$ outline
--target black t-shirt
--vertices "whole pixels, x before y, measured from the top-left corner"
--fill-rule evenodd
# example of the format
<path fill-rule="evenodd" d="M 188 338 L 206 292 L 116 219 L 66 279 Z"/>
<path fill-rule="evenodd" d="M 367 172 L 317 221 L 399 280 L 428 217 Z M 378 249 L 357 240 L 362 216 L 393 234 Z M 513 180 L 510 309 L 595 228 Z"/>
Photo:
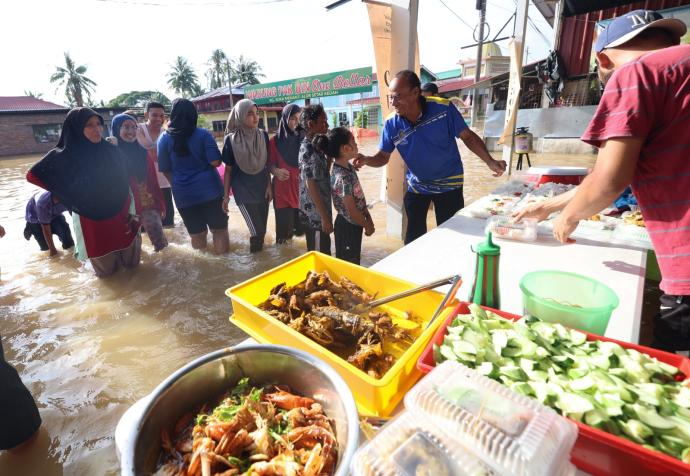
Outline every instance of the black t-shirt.
<path fill-rule="evenodd" d="M 232 168 L 231 185 L 234 199 L 237 204 L 250 204 L 263 203 L 267 200 L 265 196 L 269 181 L 269 171 L 265 168 L 257 174 L 247 174 L 237 165 L 232 147 L 230 135 L 227 135 L 224 140 L 222 155 L 222 161 L 228 166 Z M 266 142 L 266 152 L 268 155 L 268 135 L 266 131 L 262 131 Z"/>

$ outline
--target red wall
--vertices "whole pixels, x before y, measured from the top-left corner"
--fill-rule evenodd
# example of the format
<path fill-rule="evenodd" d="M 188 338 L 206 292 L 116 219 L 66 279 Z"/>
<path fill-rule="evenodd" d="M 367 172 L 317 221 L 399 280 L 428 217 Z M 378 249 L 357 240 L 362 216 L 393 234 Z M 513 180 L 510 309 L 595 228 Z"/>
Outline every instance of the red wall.
<path fill-rule="evenodd" d="M 564 18 L 561 33 L 558 51 L 563 60 L 568 77 L 586 74 L 589 70 L 593 36 L 597 22 L 607 19 L 616 17 L 636 9 L 642 9 L 661 10 L 681 6 L 690 5 L 690 0 L 649 0 L 641 2 L 635 2 L 627 5 Z"/>

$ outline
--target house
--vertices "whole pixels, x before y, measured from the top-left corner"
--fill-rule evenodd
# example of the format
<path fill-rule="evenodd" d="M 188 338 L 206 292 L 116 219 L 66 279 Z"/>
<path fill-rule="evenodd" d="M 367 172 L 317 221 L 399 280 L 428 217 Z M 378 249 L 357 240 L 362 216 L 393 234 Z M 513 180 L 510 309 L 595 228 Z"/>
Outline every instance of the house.
<path fill-rule="evenodd" d="M 8 97 L 0 97 L 0 157 L 46 153 L 57 144 L 61 131 L 61 127 L 70 108 L 30 96 L 10 96 Z M 94 108 L 104 119 L 105 124 L 104 131 L 105 136 L 109 135 L 111 121 L 113 116 L 125 110 L 125 108 Z"/>
<path fill-rule="evenodd" d="M 223 86 L 191 99 L 195 105 L 200 116 L 204 116 L 208 121 L 213 134 L 216 139 L 222 139 L 225 134 L 226 125 L 231 108 L 229 86 Z M 260 115 L 259 127 L 266 130 L 270 133 L 276 132 L 284 103 L 277 104 L 259 105 L 258 107 Z M 240 85 L 233 85 L 232 90 L 232 105 L 244 98 L 244 89 L 245 83 Z"/>

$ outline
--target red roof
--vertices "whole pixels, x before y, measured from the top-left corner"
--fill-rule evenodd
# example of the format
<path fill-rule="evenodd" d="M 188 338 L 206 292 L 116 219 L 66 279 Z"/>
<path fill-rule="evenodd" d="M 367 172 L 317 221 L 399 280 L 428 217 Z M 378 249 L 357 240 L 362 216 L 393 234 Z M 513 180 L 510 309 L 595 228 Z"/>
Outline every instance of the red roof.
<path fill-rule="evenodd" d="M 474 78 L 467 78 L 463 79 L 459 78 L 454 78 L 446 80 L 437 81 L 437 85 L 439 89 L 439 93 L 442 93 L 454 91 L 458 91 L 467 87 L 475 83 Z M 488 78 L 486 77 L 481 77 L 480 82 Z"/>
<path fill-rule="evenodd" d="M 372 97 L 359 99 L 356 99 L 348 101 L 347 102 L 348 105 L 378 105 L 380 100 L 380 99 L 377 95 L 376 97 Z"/>
<path fill-rule="evenodd" d="M 54 110 L 62 110 L 67 108 L 63 106 L 37 98 L 26 96 L 14 96 L 10 97 L 0 97 L 0 111 L 31 111 Z"/>

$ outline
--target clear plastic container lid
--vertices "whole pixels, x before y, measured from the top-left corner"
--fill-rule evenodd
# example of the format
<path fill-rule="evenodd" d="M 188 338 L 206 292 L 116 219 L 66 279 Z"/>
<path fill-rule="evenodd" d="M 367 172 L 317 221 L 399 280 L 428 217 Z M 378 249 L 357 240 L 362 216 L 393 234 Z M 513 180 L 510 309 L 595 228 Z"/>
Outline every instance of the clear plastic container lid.
<path fill-rule="evenodd" d="M 497 474 L 504 475 L 545 476 L 569 474 L 573 471 L 569 456 L 577 436 L 577 428 L 575 424 L 534 400 L 514 392 L 502 385 L 457 362 L 447 361 L 438 366 L 405 396 L 405 405 L 407 410 L 417 415 L 419 420 L 428 420 L 428 424 L 437 426 L 475 454 Z"/>
<path fill-rule="evenodd" d="M 415 476 L 419 475 L 448 476 L 482 476 L 490 474 L 489 468 L 468 450 L 450 438 L 441 430 L 420 420 L 414 415 L 406 411 L 383 427 L 371 441 L 359 449 L 353 459 L 351 469 L 353 476 Z"/>
<path fill-rule="evenodd" d="M 579 176 L 587 175 L 588 169 L 584 167 L 562 166 L 538 166 L 534 167 L 530 167 L 527 172 L 529 174 L 534 175 Z"/>
<path fill-rule="evenodd" d="M 518 224 L 513 222 L 511 217 L 507 216 L 493 216 L 487 219 L 485 229 L 485 233 L 490 231 L 494 237 L 499 238 L 509 239 L 532 242 L 537 240 L 537 233 L 538 220 L 531 218 L 522 219 Z"/>

